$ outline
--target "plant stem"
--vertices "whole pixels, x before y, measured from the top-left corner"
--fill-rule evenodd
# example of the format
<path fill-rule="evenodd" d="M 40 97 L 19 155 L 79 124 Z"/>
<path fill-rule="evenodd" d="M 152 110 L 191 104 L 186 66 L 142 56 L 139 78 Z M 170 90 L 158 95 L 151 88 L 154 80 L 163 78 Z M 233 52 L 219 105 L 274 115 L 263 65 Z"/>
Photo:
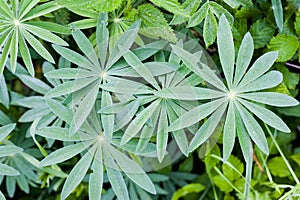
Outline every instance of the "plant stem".
<path fill-rule="evenodd" d="M 284 64 L 290 67 L 297 68 L 295 69 L 300 69 L 300 66 L 290 63 L 287 62 Z"/>
<path fill-rule="evenodd" d="M 297 184 L 300 184 L 300 182 L 297 176 L 289 163 L 287 159 L 283 153 L 281 149 L 276 141 L 275 137 L 274 137 L 269 128 L 265 123 L 265 126 L 273 142 L 284 161 L 290 172 L 294 179 Z M 275 134 L 277 131 L 278 130 L 275 130 Z"/>

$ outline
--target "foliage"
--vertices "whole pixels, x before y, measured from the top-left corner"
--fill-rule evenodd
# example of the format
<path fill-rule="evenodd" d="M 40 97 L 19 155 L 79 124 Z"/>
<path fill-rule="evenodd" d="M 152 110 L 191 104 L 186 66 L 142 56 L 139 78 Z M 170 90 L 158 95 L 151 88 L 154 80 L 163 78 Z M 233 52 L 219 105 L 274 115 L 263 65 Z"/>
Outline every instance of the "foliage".
<path fill-rule="evenodd" d="M 299 115 L 300 5 L 296 0 L 282 1 L 233 0 L 211 1 L 185 0 L 43 0 L 0 0 L 0 199 L 122 199 L 292 199 L 300 195 L 300 149 L 298 144 L 300 125 Z"/>

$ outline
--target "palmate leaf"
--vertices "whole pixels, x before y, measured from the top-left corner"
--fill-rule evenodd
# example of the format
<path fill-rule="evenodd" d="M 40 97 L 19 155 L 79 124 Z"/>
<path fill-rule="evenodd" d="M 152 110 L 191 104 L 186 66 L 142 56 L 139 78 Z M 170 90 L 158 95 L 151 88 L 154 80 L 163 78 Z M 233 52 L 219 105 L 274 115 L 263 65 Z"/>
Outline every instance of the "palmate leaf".
<path fill-rule="evenodd" d="M 37 0 L 31 1 L 25 0 L 20 2 L 18 1 L 10 1 L 10 7 L 7 3 L 7 1 L 1 0 L 0 4 L 3 15 L 0 15 L 0 19 L 3 23 L 4 28 L 0 31 L 8 34 L 2 37 L 7 41 L 4 47 L 2 55 L 0 62 L 0 74 L 2 74 L 7 59 L 10 54 L 10 63 L 12 72 L 14 73 L 16 69 L 17 54 L 19 50 L 24 62 L 26 67 L 31 75 L 34 76 L 34 68 L 32 64 L 32 61 L 27 44 L 27 41 L 33 49 L 40 55 L 47 60 L 54 63 L 54 60 L 51 55 L 48 51 L 41 43 L 37 38 L 39 38 L 52 43 L 63 45 L 68 45 L 67 43 L 54 34 L 44 26 L 44 27 L 37 26 L 33 24 L 30 24 L 29 20 L 33 19 L 40 16 L 48 14 L 60 8 L 53 2 L 45 3 L 40 5 L 36 5 L 40 2 Z"/>
<path fill-rule="evenodd" d="M 206 122 L 202 125 L 191 142 L 189 147 L 189 151 L 193 151 L 208 139 L 221 119 L 220 117 L 216 117 L 212 120 L 212 116 L 220 116 L 216 114 L 222 109 L 221 104 L 229 103 L 229 108 L 223 108 L 227 110 L 227 115 L 225 121 L 223 140 L 223 160 L 228 159 L 233 147 L 235 140 L 235 135 L 237 135 L 245 158 L 248 162 L 249 158 L 248 153 L 252 152 L 251 139 L 264 153 L 268 154 L 268 146 L 266 138 L 262 128 L 252 115 L 252 113 L 269 125 L 277 129 L 289 133 L 289 129 L 279 117 L 269 110 L 256 104 L 259 103 L 281 107 L 298 105 L 300 103 L 293 98 L 283 94 L 272 92 L 261 92 L 260 90 L 271 88 L 279 84 L 282 80 L 282 73 L 275 71 L 268 72 L 278 56 L 277 52 L 268 52 L 257 59 L 252 66 L 248 67 L 250 63 L 253 52 L 253 39 L 249 33 L 246 34 L 240 47 L 235 66 L 235 60 L 232 34 L 230 28 L 229 23 L 225 17 L 221 16 L 220 18 L 217 41 L 221 63 L 227 84 L 226 88 L 221 80 L 204 64 L 202 64 L 196 56 L 184 50 L 179 46 L 172 46 L 174 52 L 185 63 L 189 65 L 189 69 L 198 75 L 214 87 L 212 90 L 218 91 L 220 99 L 201 105 L 184 113 L 168 127 L 169 131 L 182 129 L 192 125 L 204 118 L 210 116 Z M 209 106 L 209 105 L 219 101 L 219 105 Z M 190 95 L 190 99 L 196 99 L 196 95 Z M 234 127 L 237 128 L 236 133 Z"/>
<path fill-rule="evenodd" d="M 85 177 L 89 169 L 93 170 L 89 177 L 89 197 L 92 199 L 101 197 L 102 184 L 103 184 L 104 170 L 106 170 L 110 182 L 118 197 L 129 199 L 128 192 L 123 176 L 123 173 L 135 183 L 149 192 L 156 194 L 156 191 L 152 182 L 140 166 L 115 147 L 116 143 L 109 143 L 109 141 L 104 134 L 102 129 L 103 125 L 100 120 L 100 115 L 99 117 L 95 111 L 94 107 L 91 113 L 75 135 L 68 138 L 69 128 L 54 127 L 45 127 L 34 131 L 37 134 L 52 139 L 62 140 L 63 141 L 76 142 L 76 144 L 68 143 L 63 147 L 53 152 L 41 161 L 40 165 L 46 166 L 62 162 L 75 156 L 80 153 L 83 155 L 71 171 L 63 187 L 61 198 L 66 199 Z M 130 150 L 130 152 L 134 152 L 135 144 L 126 145 L 122 151 Z M 152 154 L 154 153 L 153 149 L 147 146 L 143 155 Z M 68 113 L 72 111 L 68 108 L 64 108 L 65 111 L 59 111 Z M 70 124 L 69 117 L 66 117 L 68 121 L 67 123 Z M 57 107 L 63 107 L 59 106 L 56 102 Z M 60 112 L 59 116 L 62 116 Z"/>
<path fill-rule="evenodd" d="M 13 130 L 14 128 L 15 130 L 16 124 L 7 124 L 7 125 L 0 127 L 0 141 L 1 141 L 7 137 Z"/>

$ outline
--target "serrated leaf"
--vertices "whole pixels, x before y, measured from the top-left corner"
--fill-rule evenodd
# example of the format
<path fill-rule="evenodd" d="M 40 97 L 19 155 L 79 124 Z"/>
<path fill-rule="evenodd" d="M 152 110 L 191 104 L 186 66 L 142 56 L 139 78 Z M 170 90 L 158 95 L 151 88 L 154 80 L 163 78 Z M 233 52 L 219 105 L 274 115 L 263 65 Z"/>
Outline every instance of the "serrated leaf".
<path fill-rule="evenodd" d="M 179 0 L 150 0 L 151 2 L 159 7 L 161 7 L 167 10 L 172 13 L 182 16 L 188 17 L 189 16 L 187 12 L 182 8 L 178 1 Z"/>
<path fill-rule="evenodd" d="M 267 164 L 270 171 L 273 175 L 279 177 L 283 178 L 284 177 L 288 177 L 290 174 L 289 168 L 286 165 L 282 157 L 278 156 L 273 158 L 269 160 L 268 160 Z"/>
<path fill-rule="evenodd" d="M 184 8 L 187 12 L 188 13 L 192 16 L 195 13 L 201 2 L 202 1 L 194 0 L 188 0 L 184 2 L 183 1 L 182 8 Z M 174 16 L 171 22 L 170 23 L 170 24 L 175 25 L 175 24 L 179 24 L 183 23 L 189 19 L 188 17 L 184 17 L 179 15 L 174 15 Z"/>
<path fill-rule="evenodd" d="M 209 3 L 206 3 L 202 5 L 198 11 L 193 14 L 189 20 L 188 25 L 188 27 L 192 27 L 196 26 L 202 22 L 207 15 L 209 8 Z"/>
<path fill-rule="evenodd" d="M 261 48 L 268 44 L 275 32 L 275 28 L 271 25 L 268 23 L 266 19 L 260 19 L 258 20 L 250 26 L 250 32 L 253 38 L 254 42 L 254 48 L 256 49 Z"/>
<path fill-rule="evenodd" d="M 176 36 L 172 29 L 169 25 L 162 12 L 161 11 L 150 4 L 143 4 L 138 6 L 137 13 L 138 11 L 138 17 L 142 20 L 141 23 L 141 28 L 140 33 L 144 34 L 150 37 L 158 38 L 160 37 L 167 40 L 171 42 L 176 42 L 177 40 Z"/>
<path fill-rule="evenodd" d="M 284 62 L 292 58 L 292 57 L 296 52 L 299 46 L 299 44 L 298 40 L 296 36 L 283 34 L 278 34 L 277 36 L 272 38 L 270 42 L 267 46 L 270 51 L 278 51 L 278 56 L 277 61 L 282 62 Z"/>

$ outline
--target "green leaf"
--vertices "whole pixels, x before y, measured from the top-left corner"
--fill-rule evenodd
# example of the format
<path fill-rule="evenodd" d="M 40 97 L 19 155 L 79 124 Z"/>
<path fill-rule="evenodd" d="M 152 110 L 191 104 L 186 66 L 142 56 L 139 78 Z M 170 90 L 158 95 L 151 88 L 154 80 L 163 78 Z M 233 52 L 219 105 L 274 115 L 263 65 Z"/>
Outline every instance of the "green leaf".
<path fill-rule="evenodd" d="M 213 1 L 210 1 L 209 3 L 211 11 L 212 11 L 214 15 L 215 15 L 220 19 L 222 15 L 226 15 L 225 16 L 227 20 L 230 24 L 231 25 L 233 25 L 234 19 L 234 18 L 229 11 L 228 11 L 219 4 Z"/>
<path fill-rule="evenodd" d="M 7 125 L 0 127 L 0 141 L 4 140 L 15 128 L 16 126 L 16 124 L 7 124 Z"/>
<path fill-rule="evenodd" d="M 67 34 L 67 35 L 71 34 L 71 30 L 68 28 L 62 25 L 47 21 L 29 21 L 31 22 L 26 22 L 26 24 L 27 24 L 42 28 L 55 33 L 63 34 Z"/>
<path fill-rule="evenodd" d="M 250 26 L 250 32 L 253 38 L 254 42 L 254 48 L 256 49 L 265 47 L 265 45 L 267 45 L 273 36 L 275 32 L 275 28 L 273 26 L 268 23 L 266 19 L 260 19 L 258 20 Z"/>
<path fill-rule="evenodd" d="M 94 81 L 89 88 L 89 90 L 86 95 L 82 98 L 76 111 L 73 116 L 73 119 L 70 125 L 70 129 L 69 131 L 70 135 L 72 135 L 76 133 L 85 121 L 92 110 L 92 108 L 93 108 L 98 94 L 99 88 L 99 81 Z"/>
<path fill-rule="evenodd" d="M 229 23 L 223 14 L 220 18 L 218 29 L 217 39 L 218 51 L 222 67 L 227 83 L 228 87 L 231 88 L 232 84 L 234 68 L 235 54 L 233 39 L 233 38 Z"/>
<path fill-rule="evenodd" d="M 24 38 L 20 33 L 19 35 L 19 47 L 20 53 L 21 55 L 25 65 L 31 76 L 34 76 L 35 73 L 29 50 L 29 49 Z"/>
<path fill-rule="evenodd" d="M 277 67 L 276 65 L 276 69 L 280 71 L 283 75 L 283 82 L 287 87 L 288 89 L 292 90 L 296 89 L 296 88 L 298 84 L 300 79 L 300 75 L 299 73 L 295 73 L 290 71 L 289 70 L 286 66 L 282 65 L 278 65 Z"/>
<path fill-rule="evenodd" d="M 294 24 L 295 30 L 297 35 L 300 36 L 300 15 L 297 15 L 295 18 L 295 20 Z"/>
<path fill-rule="evenodd" d="M 50 154 L 40 162 L 40 166 L 47 166 L 55 164 L 60 163 L 74 157 L 75 156 L 80 153 L 84 150 L 88 148 L 91 144 L 91 142 L 89 142 L 89 145 L 84 143 L 79 143 L 71 145 L 61 148 L 55 151 Z"/>
<path fill-rule="evenodd" d="M 195 87 L 189 86 L 176 86 L 178 87 L 163 88 L 162 90 L 155 92 L 155 95 L 161 98 L 173 99 L 184 100 L 198 100 L 213 99 L 225 96 L 226 95 L 222 92 L 206 88 Z"/>
<path fill-rule="evenodd" d="M 156 195 L 156 191 L 154 185 L 150 179 L 143 170 L 137 163 L 130 159 L 122 153 L 111 146 L 106 146 L 122 171 L 134 182 L 140 187 L 149 192 Z"/>
<path fill-rule="evenodd" d="M 138 35 L 139 28 L 140 24 L 140 21 L 137 21 L 131 25 L 120 37 L 116 43 L 111 50 L 111 53 L 109 58 L 107 62 L 106 69 L 108 69 L 122 57 L 130 48 L 134 42 Z M 126 50 L 125 52 L 120 50 L 120 46 L 121 46 L 127 49 Z"/>
<path fill-rule="evenodd" d="M 92 63 L 94 66 L 94 68 L 100 71 L 100 65 L 98 61 L 98 58 L 94 49 L 92 45 L 86 36 L 79 30 L 74 30 L 76 31 L 72 31 L 72 35 L 76 43 L 80 49 L 85 55 Z"/>
<path fill-rule="evenodd" d="M 9 106 L 9 97 L 6 83 L 3 75 L 1 75 L 0 78 L 0 103 L 2 103 L 7 109 Z"/>
<path fill-rule="evenodd" d="M 229 102 L 229 106 L 227 112 L 223 133 L 223 160 L 226 161 L 228 161 L 227 160 L 231 154 L 235 143 L 236 129 L 236 124 L 235 115 L 234 104 L 233 102 Z"/>
<path fill-rule="evenodd" d="M 19 11 L 18 10 L 19 14 L 19 19 L 22 19 L 37 3 L 38 5 L 39 0 L 24 0 L 20 2 Z"/>
<path fill-rule="evenodd" d="M 196 26 L 202 22 L 207 14 L 209 10 L 209 3 L 204 3 L 198 11 L 193 14 L 189 20 L 187 28 L 188 27 L 192 27 Z"/>
<path fill-rule="evenodd" d="M 240 94 L 237 96 L 254 101 L 268 105 L 276 106 L 281 107 L 295 106 L 299 104 L 299 102 L 295 99 L 285 94 L 278 93 L 272 92 L 253 92 L 255 93 L 250 93 Z"/>
<path fill-rule="evenodd" d="M 129 103 L 124 107 L 124 108 L 117 113 L 116 118 L 115 130 L 118 130 L 122 128 L 132 120 L 134 116 L 137 112 L 139 108 L 140 104 L 139 101 L 133 101 Z"/>
<path fill-rule="evenodd" d="M 250 92 L 272 88 L 278 85 L 282 82 L 283 78 L 282 74 L 280 72 L 276 71 L 270 71 L 250 83 L 238 90 L 239 93 L 243 93 Z"/>
<path fill-rule="evenodd" d="M 36 92 L 40 94 L 44 94 L 50 90 L 51 88 L 45 83 L 39 79 L 29 76 L 30 75 L 20 74 L 16 73 L 16 76 L 25 84 L 31 89 Z"/>
<path fill-rule="evenodd" d="M 101 196 L 103 184 L 103 170 L 104 172 L 103 166 L 102 149 L 103 148 L 99 145 L 96 151 L 95 155 L 91 168 L 94 171 L 90 174 L 89 181 L 89 199 L 93 199 L 97 200 L 101 199 Z"/>
<path fill-rule="evenodd" d="M 15 72 L 17 63 L 17 59 L 18 49 L 19 51 L 18 46 L 18 39 L 19 39 L 18 37 L 19 31 L 14 31 L 13 35 L 12 36 L 11 44 L 10 55 L 10 65 L 13 73 Z"/>
<path fill-rule="evenodd" d="M 69 132 L 68 128 L 55 127 L 53 126 L 51 127 L 45 127 L 40 130 L 36 130 L 35 133 L 36 134 L 42 136 L 46 138 L 63 141 L 81 141 L 94 139 L 94 136 L 92 135 L 82 133 L 73 135 L 74 136 L 69 136 Z"/>
<path fill-rule="evenodd" d="M 219 107 L 217 109 L 205 122 L 196 133 L 191 142 L 189 148 L 189 152 L 191 152 L 193 151 L 201 145 L 207 140 L 209 139 L 209 138 L 213 133 L 220 122 L 221 119 L 224 113 L 228 103 L 226 102 Z"/>
<path fill-rule="evenodd" d="M 109 151 L 108 152 L 107 146 L 103 146 L 103 150 L 104 162 L 106 168 L 108 179 L 118 199 L 127 200 L 129 200 L 129 197 L 127 188 L 125 182 L 121 173 L 118 167 Z"/>
<path fill-rule="evenodd" d="M 155 79 L 151 73 L 148 69 L 138 58 L 132 51 L 127 50 L 127 48 L 120 45 L 118 46 L 120 50 L 121 51 L 125 53 L 124 57 L 127 63 L 138 72 L 141 76 L 143 78 L 149 83 L 153 86 L 158 90 L 160 89 L 160 88 Z"/>
<path fill-rule="evenodd" d="M 91 62 L 87 59 L 81 55 L 72 50 L 71 50 L 67 48 L 56 45 L 52 45 L 53 48 L 61 55 L 66 59 L 71 62 L 75 64 L 76 65 L 89 70 L 97 72 L 95 70 L 95 68 Z"/>
<path fill-rule="evenodd" d="M 278 51 L 278 56 L 277 61 L 282 62 L 284 62 L 292 58 L 293 56 L 296 52 L 299 46 L 299 43 L 297 37 L 292 35 L 278 34 L 277 36 L 272 38 L 270 42 L 267 46 L 270 51 Z"/>
<path fill-rule="evenodd" d="M 195 13 L 201 2 L 202 1 L 194 0 L 187 0 L 183 2 L 182 7 L 183 8 L 187 11 L 188 14 L 192 16 Z M 179 24 L 183 23 L 189 19 L 188 17 L 184 17 L 179 15 L 174 15 L 174 16 L 171 22 L 170 23 L 170 24 L 175 25 L 175 24 Z"/>
<path fill-rule="evenodd" d="M 178 200 L 183 197 L 191 193 L 199 193 L 205 189 L 205 186 L 201 185 L 203 184 L 195 183 L 190 183 L 179 189 L 173 194 L 172 199 L 173 200 Z"/>
<path fill-rule="evenodd" d="M 52 63 L 55 63 L 54 59 L 44 46 L 33 36 L 27 31 L 25 29 L 21 29 L 21 32 L 25 38 L 28 42 L 38 54 L 42 56 L 43 58 Z"/>
<path fill-rule="evenodd" d="M 214 42 L 217 36 L 217 32 L 218 26 L 217 22 L 211 10 L 208 10 L 208 12 L 205 18 L 203 30 L 203 34 L 204 40 L 206 47 L 207 48 Z"/>
<path fill-rule="evenodd" d="M 182 129 L 186 127 L 188 127 L 198 122 L 208 116 L 212 113 L 217 109 L 219 108 L 221 104 L 223 104 L 226 100 L 225 98 L 221 98 L 208 103 L 203 104 L 192 109 L 182 115 L 168 127 L 168 132 L 169 132 Z"/>
<path fill-rule="evenodd" d="M 4 146 L 0 146 L 0 157 L 12 156 L 17 153 L 19 153 L 23 151 L 23 149 L 19 147 L 11 145 L 8 145 Z"/>
<path fill-rule="evenodd" d="M 125 144 L 141 130 L 144 125 L 151 116 L 160 103 L 162 101 L 158 99 L 152 103 L 146 108 L 139 113 L 136 117 L 130 124 L 127 128 L 123 136 L 121 141 L 121 145 L 123 145 Z"/>
<path fill-rule="evenodd" d="M 59 5 L 66 7 L 71 10 L 74 11 L 75 9 L 75 11 L 79 10 L 84 13 L 90 11 L 97 11 L 97 13 L 102 12 L 100 13 L 106 12 L 110 12 L 115 10 L 121 6 L 122 0 L 75 0 L 77 1 L 71 0 L 57 0 L 57 3 L 59 3 Z"/>
<path fill-rule="evenodd" d="M 3 176 L 17 176 L 21 174 L 15 169 L 5 164 L 0 163 L 0 175 Z"/>
<path fill-rule="evenodd" d="M 176 14 L 181 16 L 188 17 L 189 15 L 182 7 L 178 2 L 178 0 L 150 0 L 152 3 L 159 7 L 161 7 L 172 13 Z"/>
<path fill-rule="evenodd" d="M 5 45 L 2 51 L 1 57 L 0 60 L 0 75 L 2 75 L 4 70 L 4 65 L 5 67 L 6 63 L 11 47 L 11 45 L 12 37 L 9 37 L 8 40 Z"/>
<path fill-rule="evenodd" d="M 276 52 L 268 52 L 258 58 L 251 67 L 246 73 L 245 75 L 238 86 L 238 90 L 250 83 L 258 78 L 270 69 L 274 63 L 277 57 L 278 53 Z"/>
<path fill-rule="evenodd" d="M 72 122 L 73 115 L 72 111 L 56 100 L 50 99 L 49 99 L 46 101 L 48 106 L 52 112 L 62 120 L 66 122 L 67 124 L 71 124 L 71 120 Z"/>
<path fill-rule="evenodd" d="M 281 33 L 283 26 L 283 10 L 281 0 L 273 0 L 271 1 L 272 3 L 272 8 L 273 10 L 276 23 L 276 24 L 278 27 Z"/>
<path fill-rule="evenodd" d="M 61 193 L 61 199 L 66 199 L 71 193 L 80 183 L 82 181 L 90 166 L 95 152 L 95 148 L 93 148 L 85 154 L 76 164 L 70 173 L 65 182 Z"/>
<path fill-rule="evenodd" d="M 101 120 L 105 137 L 110 141 L 112 138 L 114 130 L 114 115 L 112 114 L 101 114 Z M 102 107 L 108 106 L 112 105 L 112 98 L 109 92 L 105 91 L 102 91 L 101 106 Z"/>
<path fill-rule="evenodd" d="M 251 159 L 253 155 L 252 144 L 249 134 L 248 134 L 243 122 L 238 112 L 235 113 L 236 123 L 236 130 L 238 138 L 243 155 L 245 161 L 247 162 L 253 159 Z"/>
<path fill-rule="evenodd" d="M 48 78 L 59 79 L 75 79 L 86 78 L 90 77 L 95 76 L 95 73 L 87 70 L 76 68 L 61 68 L 63 69 L 59 69 L 48 72 L 43 75 Z"/>
<path fill-rule="evenodd" d="M 160 37 L 167 40 L 171 42 L 176 42 L 177 40 L 176 36 L 172 29 L 169 25 L 162 12 L 161 11 L 150 4 L 143 4 L 138 6 L 137 13 L 138 11 L 138 16 L 141 20 L 141 26 L 140 33 L 141 33 L 150 37 L 158 38 Z"/>
<path fill-rule="evenodd" d="M 253 40 L 249 32 L 244 36 L 244 37 L 240 46 L 238 53 L 235 70 L 234 79 L 234 84 L 235 86 L 239 83 L 246 71 L 251 61 L 253 54 L 254 49 L 254 45 Z"/>
<path fill-rule="evenodd" d="M 81 79 L 65 82 L 48 91 L 45 95 L 45 98 L 51 98 L 58 97 L 64 95 L 69 94 L 73 92 L 77 91 L 89 85 L 92 85 L 93 81 L 94 83 L 98 77 L 92 77 L 88 78 Z"/>
<path fill-rule="evenodd" d="M 259 118 L 263 121 L 270 126 L 283 132 L 289 133 L 290 131 L 290 130 L 286 124 L 282 121 L 282 119 L 275 114 L 269 110 L 263 107 L 250 102 L 251 101 L 246 101 L 242 99 L 238 99 L 245 107 L 253 113 Z"/>
<path fill-rule="evenodd" d="M 107 13 L 102 13 L 100 14 L 99 14 L 97 26 L 96 33 L 96 39 L 98 48 L 98 52 L 102 68 L 104 68 L 108 49 L 109 33 L 108 28 L 107 30 L 108 17 Z"/>
<path fill-rule="evenodd" d="M 281 177 L 281 178 L 290 176 L 290 172 L 284 161 L 282 157 L 278 156 L 268 160 L 267 164 L 270 171 L 274 176 Z"/>
<path fill-rule="evenodd" d="M 57 10 L 61 7 L 56 3 L 57 2 L 51 1 L 50 2 L 39 5 L 32 9 L 26 14 L 22 20 L 25 21 L 42 16 Z"/>
<path fill-rule="evenodd" d="M 161 107 L 160 112 L 159 119 L 157 127 L 156 146 L 157 144 L 157 156 L 160 163 L 162 162 L 166 153 L 166 151 L 168 140 L 168 134 L 167 130 L 168 124 L 167 111 L 164 103 Z"/>
<path fill-rule="evenodd" d="M 249 134 L 251 138 L 261 151 L 266 154 L 269 154 L 269 150 L 268 145 L 265 134 L 260 126 L 253 116 L 243 107 L 237 102 L 235 102 L 235 105 L 243 121 L 248 133 Z"/>
<path fill-rule="evenodd" d="M 54 34 L 47 30 L 46 29 L 35 26 L 28 24 L 23 24 L 23 27 L 30 32 L 40 38 L 44 40 L 55 44 L 68 46 L 68 43 L 63 40 Z"/>
<path fill-rule="evenodd" d="M 231 181 L 232 181 L 236 180 L 240 178 L 240 174 L 242 174 L 244 170 L 244 164 L 236 157 L 232 155 L 231 155 L 228 160 L 228 162 L 236 169 L 233 169 L 230 165 L 226 164 L 226 163 L 222 165 L 222 170 L 225 176 Z M 236 170 L 238 171 L 235 171 Z"/>

